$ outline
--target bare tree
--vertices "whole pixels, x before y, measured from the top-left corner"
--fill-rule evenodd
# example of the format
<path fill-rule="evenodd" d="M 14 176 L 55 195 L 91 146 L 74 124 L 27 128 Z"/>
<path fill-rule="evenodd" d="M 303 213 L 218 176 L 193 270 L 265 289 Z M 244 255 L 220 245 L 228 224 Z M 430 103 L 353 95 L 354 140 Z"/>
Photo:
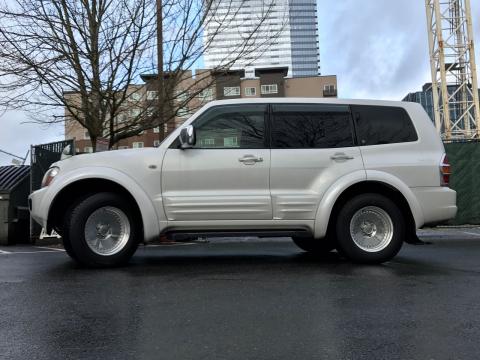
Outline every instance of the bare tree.
<path fill-rule="evenodd" d="M 187 70 L 194 68 L 204 53 L 225 29 L 235 28 L 235 14 L 241 10 L 246 0 L 165 0 L 161 2 L 152 0 L 10 0 L 0 3 L 0 97 L 1 107 L 30 110 L 34 121 L 50 124 L 68 120 L 81 124 L 88 132 L 94 150 L 98 138 L 108 138 L 110 148 L 119 141 L 160 125 L 174 118 L 181 109 L 191 105 L 193 99 L 215 82 L 210 72 L 198 73 L 193 78 Z M 249 31 L 242 34 L 242 41 L 233 45 L 218 67 L 212 70 L 217 72 L 227 69 L 249 54 L 259 54 L 258 49 L 264 49 L 271 45 L 282 29 L 269 30 L 268 20 L 275 0 L 267 0 L 263 10 L 249 25 Z M 156 107 L 147 106 L 145 88 L 139 84 L 141 74 L 149 73 L 161 77 L 159 95 Z M 204 33 L 206 24 L 213 21 L 217 26 L 211 26 L 207 37 Z M 162 25 L 157 29 L 157 11 L 161 11 Z M 161 56 L 161 69 L 157 69 L 156 54 Z M 161 34 L 161 49 L 156 46 L 157 34 Z"/>

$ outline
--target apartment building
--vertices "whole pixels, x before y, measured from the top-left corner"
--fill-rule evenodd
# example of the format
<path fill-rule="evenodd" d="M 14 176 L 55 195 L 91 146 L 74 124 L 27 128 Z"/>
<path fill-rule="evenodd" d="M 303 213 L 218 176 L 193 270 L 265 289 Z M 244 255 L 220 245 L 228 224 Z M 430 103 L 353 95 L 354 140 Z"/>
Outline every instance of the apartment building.
<path fill-rule="evenodd" d="M 272 68 L 258 68 L 252 73 L 241 69 L 224 71 L 198 70 L 194 74 L 190 71 L 183 72 L 181 81 L 177 81 L 173 92 L 172 107 L 173 115 L 171 120 L 159 127 L 147 130 L 136 136 L 122 140 L 113 148 L 117 149 L 150 147 L 155 147 L 159 145 L 163 138 L 180 125 L 192 114 L 202 106 L 213 100 L 244 98 L 275 97 L 337 97 L 337 79 L 335 75 L 328 76 L 288 77 L 288 67 L 274 67 Z M 137 116 L 140 111 L 150 112 L 149 109 L 153 107 L 158 96 L 158 78 L 156 74 L 146 74 L 141 77 L 145 84 L 131 86 L 128 90 L 129 96 L 133 100 L 125 105 L 125 109 L 117 116 L 120 124 L 129 121 L 129 117 Z M 67 139 L 75 139 L 77 152 L 92 152 L 92 145 L 87 132 L 79 123 L 71 120 L 66 109 L 65 135 Z M 74 94 L 66 94 L 73 102 L 78 95 Z"/>

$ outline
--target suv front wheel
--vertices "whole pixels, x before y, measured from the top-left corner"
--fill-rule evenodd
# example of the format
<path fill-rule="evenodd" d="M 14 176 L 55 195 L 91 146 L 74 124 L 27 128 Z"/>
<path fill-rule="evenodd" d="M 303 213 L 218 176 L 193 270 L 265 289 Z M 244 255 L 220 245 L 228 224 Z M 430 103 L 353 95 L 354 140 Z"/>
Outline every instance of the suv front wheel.
<path fill-rule="evenodd" d="M 349 200 L 343 207 L 338 214 L 336 222 L 337 248 L 340 253 L 347 258 L 355 262 L 362 263 L 381 263 L 392 259 L 400 250 L 405 238 L 405 220 L 401 211 L 393 201 L 383 195 L 372 193 L 367 193 L 355 197 Z"/>
<path fill-rule="evenodd" d="M 292 239 L 295 244 L 301 249 L 307 252 L 314 254 L 325 254 L 330 252 L 336 248 L 336 244 L 335 241 L 328 237 L 321 239 L 316 239 L 312 237 L 305 238 L 303 237 L 293 237 Z"/>
<path fill-rule="evenodd" d="M 96 267 L 107 267 L 126 264 L 137 249 L 141 232 L 129 202 L 118 194 L 105 192 L 91 195 L 72 207 L 66 215 L 64 235 L 65 248 L 69 250 L 68 254 L 76 261 L 85 266 Z"/>

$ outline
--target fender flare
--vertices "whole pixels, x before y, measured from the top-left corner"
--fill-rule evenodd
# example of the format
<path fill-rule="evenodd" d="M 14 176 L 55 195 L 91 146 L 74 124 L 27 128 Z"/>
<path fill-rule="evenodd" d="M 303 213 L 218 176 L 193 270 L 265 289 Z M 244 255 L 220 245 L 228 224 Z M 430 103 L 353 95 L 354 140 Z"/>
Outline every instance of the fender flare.
<path fill-rule="evenodd" d="M 416 228 L 420 228 L 424 223 L 424 218 L 422 210 L 418 201 L 409 187 L 402 181 L 398 178 L 388 173 L 374 170 L 364 170 L 354 172 L 344 176 L 331 185 L 321 200 L 317 210 L 314 228 L 314 238 L 321 238 L 325 237 L 333 208 L 338 199 L 347 189 L 356 184 L 362 182 L 377 182 L 386 184 L 400 192 L 407 202 L 409 206 L 414 219 Z"/>
<path fill-rule="evenodd" d="M 42 201 L 43 213 L 49 214 L 51 205 L 59 193 L 68 186 L 74 183 L 82 180 L 95 179 L 107 180 L 115 183 L 121 186 L 132 195 L 137 204 L 141 214 L 143 226 L 144 240 L 147 242 L 158 237 L 160 233 L 160 228 L 158 215 L 150 198 L 135 180 L 125 173 L 115 169 L 106 167 L 94 167 L 81 167 L 71 171 L 59 175 L 50 185 Z"/>

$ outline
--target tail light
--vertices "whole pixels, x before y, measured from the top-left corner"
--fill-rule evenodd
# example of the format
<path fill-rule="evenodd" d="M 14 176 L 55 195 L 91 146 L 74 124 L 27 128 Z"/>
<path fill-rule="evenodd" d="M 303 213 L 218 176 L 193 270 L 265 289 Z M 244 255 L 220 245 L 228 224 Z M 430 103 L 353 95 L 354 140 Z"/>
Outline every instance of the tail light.
<path fill-rule="evenodd" d="M 440 168 L 441 186 L 449 186 L 450 180 L 451 171 L 451 167 L 446 154 L 444 154 L 441 161 L 440 166 Z"/>

